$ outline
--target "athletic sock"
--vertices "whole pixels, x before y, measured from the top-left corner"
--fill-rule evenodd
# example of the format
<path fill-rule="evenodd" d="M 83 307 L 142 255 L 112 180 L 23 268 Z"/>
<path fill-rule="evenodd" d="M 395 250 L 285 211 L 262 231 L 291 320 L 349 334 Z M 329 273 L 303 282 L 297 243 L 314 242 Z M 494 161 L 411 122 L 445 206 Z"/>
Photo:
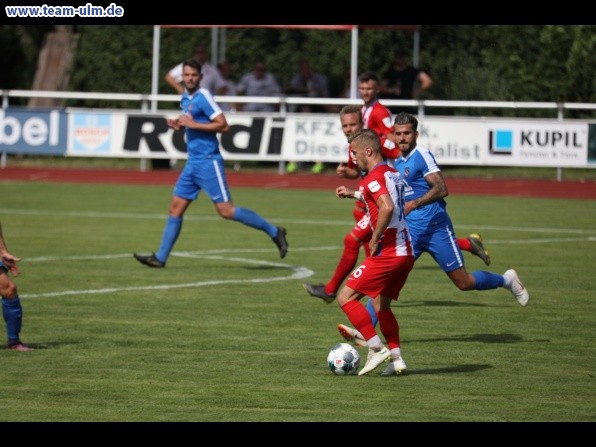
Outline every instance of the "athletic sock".
<path fill-rule="evenodd" d="M 360 246 L 361 244 L 352 237 L 351 234 L 347 234 L 344 238 L 344 249 L 331 279 L 327 283 L 325 287 L 325 292 L 329 294 L 336 294 L 342 283 L 354 268 L 357 262 L 359 253 Z"/>
<path fill-rule="evenodd" d="M 503 275 L 490 272 L 486 271 L 476 271 L 472 273 L 475 280 L 475 290 L 484 290 L 495 289 L 504 286 L 505 279 L 504 279 Z"/>
<path fill-rule="evenodd" d="M 161 262 L 165 263 L 168 258 L 173 247 L 181 231 L 183 221 L 183 217 L 175 217 L 169 216 L 167 220 L 166 225 L 163 232 L 161 244 L 159 249 L 155 256 Z"/>
<path fill-rule="evenodd" d="M 396 318 L 391 309 L 388 309 L 380 311 L 379 312 L 378 316 L 379 320 L 379 325 L 382 333 L 390 350 L 400 347 L 399 330 L 399 325 Z"/>
<path fill-rule="evenodd" d="M 22 305 L 18 296 L 13 299 L 2 298 L 2 307 L 3 315 L 6 325 L 7 337 L 9 341 L 18 341 L 22 324 Z"/>
<path fill-rule="evenodd" d="M 366 303 L 366 308 L 370 315 L 372 320 L 373 326 L 376 326 L 378 321 L 378 317 L 374 308 L 374 302 L 372 298 L 368 298 L 367 305 Z"/>
<path fill-rule="evenodd" d="M 371 322 L 369 314 L 361 303 L 356 300 L 352 300 L 343 305 L 341 308 L 351 323 L 361 334 L 367 340 L 377 335 L 375 330 Z"/>
<path fill-rule="evenodd" d="M 235 207 L 235 211 L 234 213 L 233 220 L 256 229 L 266 232 L 271 238 L 275 238 L 278 232 L 277 227 L 273 225 L 261 216 L 252 210 L 247 208 Z"/>
<path fill-rule="evenodd" d="M 468 238 L 457 238 L 456 240 L 457 244 L 460 249 L 461 250 L 470 252 L 472 249 L 471 243 Z"/>

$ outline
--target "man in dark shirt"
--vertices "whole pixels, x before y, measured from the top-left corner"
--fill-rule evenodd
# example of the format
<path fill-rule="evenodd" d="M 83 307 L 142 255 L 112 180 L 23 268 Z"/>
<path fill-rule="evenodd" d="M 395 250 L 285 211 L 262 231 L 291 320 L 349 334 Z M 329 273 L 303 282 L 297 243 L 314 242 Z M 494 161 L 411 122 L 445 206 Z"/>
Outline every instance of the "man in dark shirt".
<path fill-rule="evenodd" d="M 431 87 L 433 80 L 429 73 L 421 69 L 408 65 L 408 60 L 406 55 L 402 52 L 397 52 L 393 63 L 389 69 L 384 73 L 381 84 L 381 98 L 390 99 L 416 99 L 423 92 L 427 90 Z M 398 113 L 408 108 L 401 106 L 389 107 L 392 113 Z"/>

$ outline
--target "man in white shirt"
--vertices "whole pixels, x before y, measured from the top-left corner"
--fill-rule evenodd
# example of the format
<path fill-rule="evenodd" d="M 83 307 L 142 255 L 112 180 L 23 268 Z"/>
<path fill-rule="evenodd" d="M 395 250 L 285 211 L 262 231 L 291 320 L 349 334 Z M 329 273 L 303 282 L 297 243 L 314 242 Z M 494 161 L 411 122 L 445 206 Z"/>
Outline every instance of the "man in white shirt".
<path fill-rule="evenodd" d="M 246 96 L 277 96 L 281 94 L 281 88 L 273 74 L 267 71 L 265 63 L 258 60 L 255 64 L 252 72 L 245 74 L 237 85 L 237 92 Z M 246 103 L 243 109 L 244 111 L 271 112 L 277 110 L 277 104 L 257 103 Z"/>
<path fill-rule="evenodd" d="M 213 95 L 215 95 L 218 89 L 224 85 L 224 81 L 216 67 L 212 66 L 208 61 L 208 54 L 206 46 L 202 44 L 198 44 L 195 48 L 193 59 L 197 60 L 200 64 L 202 77 L 200 84 L 200 88 L 206 88 Z M 182 63 L 180 63 L 170 70 L 169 70 L 165 76 L 167 83 L 181 95 L 184 91 L 184 87 L 182 84 Z"/>

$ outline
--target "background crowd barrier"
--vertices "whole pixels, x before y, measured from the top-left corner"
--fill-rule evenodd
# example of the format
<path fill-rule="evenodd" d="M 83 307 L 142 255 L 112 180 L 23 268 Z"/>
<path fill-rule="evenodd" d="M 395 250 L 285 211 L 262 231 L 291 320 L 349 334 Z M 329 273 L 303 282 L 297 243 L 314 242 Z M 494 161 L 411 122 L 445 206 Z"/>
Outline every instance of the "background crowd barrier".
<path fill-rule="evenodd" d="M 98 157 L 139 158 L 143 170 L 147 159 L 186 159 L 186 151 L 183 131 L 174 131 L 167 126 L 164 118 L 178 114 L 179 95 L 166 95 L 3 90 L 0 114 L 0 140 L 1 166 L 6 166 L 7 154 L 28 154 L 73 157 Z M 422 100 L 382 100 L 386 106 L 416 107 L 419 124 L 419 144 L 432 150 L 441 165 L 555 167 L 559 171 L 564 168 L 596 168 L 596 119 L 572 119 L 564 117 L 569 110 L 596 110 L 596 104 L 585 103 L 456 101 Z M 349 104 L 361 104 L 361 100 L 325 98 L 215 96 L 217 102 L 243 103 L 252 102 L 277 104 L 279 111 L 267 113 L 227 112 L 226 116 L 231 128 L 228 133 L 218 135 L 224 159 L 234 161 L 278 161 L 281 173 L 287 161 L 310 161 L 339 162 L 347 159 L 347 143 L 342 131 L 337 113 L 311 114 L 287 112 L 295 104 L 315 104 L 339 107 Z M 10 98 L 104 99 L 107 104 L 117 101 L 139 102 L 139 109 L 90 108 L 44 108 L 13 106 Z M 476 116 L 432 115 L 433 109 L 515 110 L 517 115 L 541 109 L 552 110 L 552 118 Z"/>

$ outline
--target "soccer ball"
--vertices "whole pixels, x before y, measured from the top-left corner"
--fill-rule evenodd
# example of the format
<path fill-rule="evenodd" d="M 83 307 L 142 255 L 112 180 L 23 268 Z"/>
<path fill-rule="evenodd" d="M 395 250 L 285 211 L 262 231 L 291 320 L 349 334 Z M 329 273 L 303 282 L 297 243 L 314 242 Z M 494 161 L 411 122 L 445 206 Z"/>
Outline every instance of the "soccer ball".
<path fill-rule="evenodd" d="M 348 375 L 355 374 L 359 367 L 360 363 L 360 356 L 358 351 L 351 345 L 347 343 L 339 343 L 331 348 L 327 357 L 328 366 L 332 373 L 339 375 Z"/>

